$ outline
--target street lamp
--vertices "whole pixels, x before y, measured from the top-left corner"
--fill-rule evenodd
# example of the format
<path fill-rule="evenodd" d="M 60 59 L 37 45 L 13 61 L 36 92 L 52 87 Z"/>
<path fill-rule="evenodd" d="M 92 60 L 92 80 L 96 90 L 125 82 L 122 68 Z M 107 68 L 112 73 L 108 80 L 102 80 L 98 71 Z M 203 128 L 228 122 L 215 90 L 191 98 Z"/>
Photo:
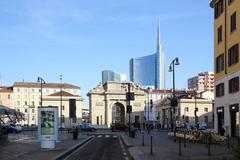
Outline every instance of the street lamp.
<path fill-rule="evenodd" d="M 42 92 L 43 84 L 47 83 L 40 77 L 39 76 L 37 81 L 41 84 L 41 108 L 42 106 L 42 101 L 43 103 L 42 96 Z"/>
<path fill-rule="evenodd" d="M 195 91 L 195 96 L 194 94 L 195 102 L 195 108 L 194 112 L 195 120 L 195 126 L 198 130 L 197 121 L 198 123 L 197 114 L 197 110 L 198 112 L 197 107 L 197 91 Z"/>
<path fill-rule="evenodd" d="M 62 130 L 63 116 L 62 113 L 62 75 L 60 75 L 60 115 L 61 113 L 60 123 L 61 127 L 60 125 L 61 132 Z"/>
<path fill-rule="evenodd" d="M 171 106 L 173 110 L 173 115 L 174 115 L 174 122 L 171 122 L 171 125 L 172 125 L 172 129 L 174 129 L 174 141 L 176 141 L 176 119 L 175 119 L 176 118 L 176 115 L 175 115 L 175 110 L 177 106 L 177 99 L 175 94 L 175 65 L 178 65 L 181 64 L 179 63 L 179 59 L 176 57 L 174 60 L 172 60 L 172 62 L 170 63 L 170 66 L 169 66 L 169 72 L 172 72 L 173 73 L 173 97 L 171 101 Z M 172 117 L 171 117 L 171 121 L 172 121 Z M 172 116 L 172 113 L 171 116 Z"/>

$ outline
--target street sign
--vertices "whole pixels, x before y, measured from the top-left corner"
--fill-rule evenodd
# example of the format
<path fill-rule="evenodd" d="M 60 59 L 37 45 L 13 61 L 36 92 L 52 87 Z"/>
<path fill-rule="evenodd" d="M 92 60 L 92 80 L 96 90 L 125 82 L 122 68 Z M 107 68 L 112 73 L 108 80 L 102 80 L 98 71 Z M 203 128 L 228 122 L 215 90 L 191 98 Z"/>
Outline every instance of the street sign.
<path fill-rule="evenodd" d="M 132 113 L 132 107 L 133 106 L 129 105 L 127 107 L 127 113 Z"/>

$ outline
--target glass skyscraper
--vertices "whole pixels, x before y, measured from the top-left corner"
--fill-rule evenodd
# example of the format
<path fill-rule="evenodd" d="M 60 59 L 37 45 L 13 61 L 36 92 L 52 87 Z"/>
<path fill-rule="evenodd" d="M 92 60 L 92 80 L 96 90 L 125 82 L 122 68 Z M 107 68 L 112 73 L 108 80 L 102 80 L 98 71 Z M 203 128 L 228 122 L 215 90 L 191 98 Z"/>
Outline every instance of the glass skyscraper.
<path fill-rule="evenodd" d="M 158 24 L 157 35 L 157 52 L 151 55 L 145 56 L 144 57 L 132 58 L 130 61 L 130 67 L 129 65 L 130 73 L 130 81 L 132 81 L 142 86 L 148 87 L 149 86 L 153 87 L 156 89 L 165 89 L 165 71 L 164 56 L 164 52 L 163 54 L 160 38 L 160 23 Z"/>
<path fill-rule="evenodd" d="M 103 84 L 108 81 L 117 81 L 122 82 L 120 81 L 125 81 L 127 80 L 127 76 L 124 74 L 117 73 L 110 70 L 106 70 L 102 71 L 102 84 Z"/>

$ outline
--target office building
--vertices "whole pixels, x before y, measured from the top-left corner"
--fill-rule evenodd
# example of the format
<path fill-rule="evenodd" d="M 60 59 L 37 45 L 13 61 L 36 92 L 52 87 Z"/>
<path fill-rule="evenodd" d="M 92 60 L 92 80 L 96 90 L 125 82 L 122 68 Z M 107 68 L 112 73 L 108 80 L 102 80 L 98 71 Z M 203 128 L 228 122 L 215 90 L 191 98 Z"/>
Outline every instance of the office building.
<path fill-rule="evenodd" d="M 106 70 L 102 71 L 102 82 L 103 84 L 108 81 L 113 81 L 122 82 L 127 80 L 127 75 L 125 74 L 117 73 L 110 70 Z"/>
<path fill-rule="evenodd" d="M 225 135 L 230 135 L 231 137 L 240 136 L 239 128 L 240 118 L 239 112 L 240 96 L 239 87 L 240 65 L 239 59 L 240 27 L 240 0 L 212 0 L 210 5 L 214 10 L 214 65 L 215 69 L 214 73 L 215 99 L 215 104 L 214 109 L 216 119 L 215 122 L 215 130 L 219 132 L 222 127 L 225 129 Z"/>
<path fill-rule="evenodd" d="M 130 67 L 129 65 L 130 73 L 130 81 L 132 81 L 144 87 L 153 87 L 156 89 L 165 89 L 165 74 L 164 55 L 160 39 L 160 23 L 158 24 L 157 35 L 157 49 L 156 53 L 147 56 L 136 58 L 132 58 L 130 61 Z"/>

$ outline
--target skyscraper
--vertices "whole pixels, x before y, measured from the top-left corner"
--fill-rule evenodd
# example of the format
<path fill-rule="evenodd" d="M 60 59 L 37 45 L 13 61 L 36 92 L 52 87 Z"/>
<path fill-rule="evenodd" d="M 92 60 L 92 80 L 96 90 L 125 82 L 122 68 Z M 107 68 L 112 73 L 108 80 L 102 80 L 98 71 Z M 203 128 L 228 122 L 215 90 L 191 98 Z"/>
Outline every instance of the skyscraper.
<path fill-rule="evenodd" d="M 146 87 L 151 86 L 155 88 L 156 89 L 165 89 L 165 73 L 164 54 L 162 48 L 160 37 L 160 21 L 158 18 L 157 37 L 157 50 L 154 54 L 142 57 L 134 58 L 133 57 L 130 61 L 130 68 L 129 66 L 130 72 L 130 80 L 134 82 Z"/>
<path fill-rule="evenodd" d="M 105 70 L 103 71 L 102 72 L 102 82 L 103 84 L 108 81 L 117 81 L 121 82 L 122 81 L 126 81 L 127 79 L 127 78 L 126 74 L 122 74 L 114 72 L 110 70 Z"/>

